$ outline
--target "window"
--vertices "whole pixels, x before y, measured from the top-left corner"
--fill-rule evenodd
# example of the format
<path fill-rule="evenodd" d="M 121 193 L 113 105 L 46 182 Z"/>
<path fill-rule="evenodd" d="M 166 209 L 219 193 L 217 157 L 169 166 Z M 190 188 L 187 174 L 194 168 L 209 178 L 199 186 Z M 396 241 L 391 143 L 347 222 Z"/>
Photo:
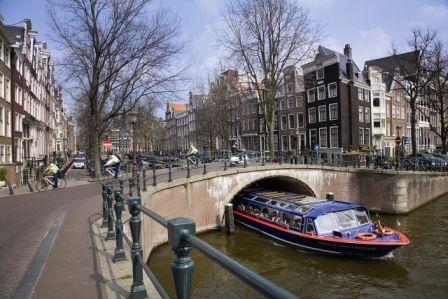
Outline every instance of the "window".
<path fill-rule="evenodd" d="M 310 108 L 308 109 L 309 123 L 316 123 L 316 108 Z"/>
<path fill-rule="evenodd" d="M 356 226 L 357 226 L 357 222 L 352 210 L 345 210 L 347 211 L 342 211 L 334 213 L 335 216 L 340 229 L 350 228 Z"/>
<path fill-rule="evenodd" d="M 4 117 L 4 111 L 5 109 L 1 107 L 0 108 L 0 136 L 5 136 L 5 132 Z"/>
<path fill-rule="evenodd" d="M 310 131 L 309 129 L 310 142 L 310 146 L 311 148 L 314 147 L 315 144 L 317 144 L 317 140 L 316 129 L 311 129 Z"/>
<path fill-rule="evenodd" d="M 296 99 L 296 107 L 300 108 L 303 107 L 304 107 L 304 100 L 302 96 L 298 96 Z"/>
<path fill-rule="evenodd" d="M 337 148 L 339 146 L 338 143 L 338 137 L 339 139 L 338 132 L 338 127 L 330 127 L 330 147 Z"/>
<path fill-rule="evenodd" d="M 295 99 L 293 98 L 289 98 L 288 101 L 288 108 L 294 108 L 295 106 Z"/>
<path fill-rule="evenodd" d="M 289 136 L 283 135 L 281 136 L 282 144 L 282 151 L 284 151 L 288 150 L 288 139 L 287 137 Z"/>
<path fill-rule="evenodd" d="M 336 97 L 337 95 L 337 87 L 336 83 L 330 83 L 332 84 L 328 84 L 328 96 L 329 98 Z"/>
<path fill-rule="evenodd" d="M 359 106 L 359 122 L 364 122 L 364 111 L 363 107 Z"/>
<path fill-rule="evenodd" d="M 373 106 L 375 107 L 379 107 L 380 105 L 380 99 L 378 98 L 374 98 L 373 101 Z"/>
<path fill-rule="evenodd" d="M 10 102 L 11 100 L 11 91 L 10 93 L 11 81 L 7 78 L 5 78 L 5 97 L 4 97 L 7 102 Z"/>
<path fill-rule="evenodd" d="M 319 128 L 319 142 L 321 147 L 326 148 L 328 146 L 327 141 L 327 128 Z"/>
<path fill-rule="evenodd" d="M 369 145 L 370 147 L 370 129 L 368 128 L 366 128 L 364 132 L 364 143 L 365 145 Z"/>
<path fill-rule="evenodd" d="M 363 90 L 364 96 L 364 100 L 368 102 L 370 101 L 370 91 L 365 89 Z"/>
<path fill-rule="evenodd" d="M 314 225 L 312 219 L 308 218 L 307 220 L 306 233 L 310 233 L 313 234 L 317 233 L 315 231 Z"/>
<path fill-rule="evenodd" d="M 1 72 L 0 75 L 0 97 L 4 99 L 4 76 Z"/>
<path fill-rule="evenodd" d="M 282 99 L 280 102 L 280 110 L 284 110 L 287 109 L 287 103 L 285 99 Z"/>
<path fill-rule="evenodd" d="M 0 163 L 5 163 L 5 147 L 4 145 L 0 145 Z"/>
<path fill-rule="evenodd" d="M 318 100 L 322 100 L 326 98 L 325 87 L 325 85 L 321 86 L 319 86 L 318 89 Z"/>
<path fill-rule="evenodd" d="M 360 88 L 358 88 L 358 100 L 363 100 L 363 90 Z"/>
<path fill-rule="evenodd" d="M 379 128 L 381 126 L 380 121 L 374 121 L 374 126 L 375 128 Z"/>
<path fill-rule="evenodd" d="M 298 122 L 298 128 L 303 128 L 304 126 L 304 115 L 303 113 L 299 113 L 297 114 Z"/>
<path fill-rule="evenodd" d="M 367 211 L 361 210 L 353 210 L 355 216 L 357 221 L 358 221 L 359 225 L 361 225 L 365 224 L 369 222 L 369 218 L 366 212 Z"/>
<path fill-rule="evenodd" d="M 11 161 L 11 146 L 9 145 L 7 146 L 6 147 L 6 157 L 5 161 L 6 163 L 10 163 Z"/>
<path fill-rule="evenodd" d="M 287 91 L 288 93 L 292 93 L 293 91 L 293 84 L 292 83 L 288 83 L 287 86 Z"/>
<path fill-rule="evenodd" d="M 288 114 L 289 122 L 289 129 L 294 129 L 295 127 L 295 116 L 294 114 L 290 114 L 289 116 Z"/>
<path fill-rule="evenodd" d="M 319 79 L 323 79 L 324 77 L 324 68 L 319 68 L 321 69 L 316 70 L 316 78 Z"/>
<path fill-rule="evenodd" d="M 282 130 L 287 129 L 287 117 L 286 115 L 282 115 L 281 118 L 281 128 Z"/>
<path fill-rule="evenodd" d="M 315 92 L 314 87 L 313 89 L 309 89 L 308 92 L 308 102 L 314 102 L 315 100 Z"/>
<path fill-rule="evenodd" d="M 364 143 L 364 130 L 363 128 L 359 128 L 359 145 L 363 145 Z"/>
<path fill-rule="evenodd" d="M 336 103 L 332 104 L 330 104 L 329 107 L 329 115 L 330 113 L 329 118 L 331 120 L 337 120 L 338 118 L 338 104 Z"/>
<path fill-rule="evenodd" d="M 318 109 L 319 118 L 319 122 L 323 122 L 326 121 L 326 106 L 319 106 Z"/>
<path fill-rule="evenodd" d="M 318 217 L 317 218 L 315 222 L 317 231 L 321 234 L 324 234 L 331 233 L 336 230 L 340 230 L 339 229 L 337 224 L 333 213 L 327 213 L 329 214 L 325 214 Z"/>
<path fill-rule="evenodd" d="M 294 215 L 292 219 L 291 226 L 293 228 L 300 231 L 302 230 L 302 217 Z"/>
<path fill-rule="evenodd" d="M 370 123 L 370 108 L 365 107 L 365 121 L 366 123 Z"/>

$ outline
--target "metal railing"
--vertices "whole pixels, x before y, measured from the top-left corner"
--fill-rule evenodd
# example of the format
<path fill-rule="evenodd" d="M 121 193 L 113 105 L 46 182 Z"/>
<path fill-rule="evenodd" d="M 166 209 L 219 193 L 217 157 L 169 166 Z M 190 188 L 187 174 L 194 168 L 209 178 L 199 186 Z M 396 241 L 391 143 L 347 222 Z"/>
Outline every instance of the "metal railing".
<path fill-rule="evenodd" d="M 141 197 L 133 194 L 131 179 L 129 186 L 129 196 L 124 194 L 124 180 L 119 180 L 119 186 L 114 188 L 112 181 L 102 181 L 103 211 L 102 227 L 107 227 L 106 240 L 115 240 L 116 245 L 113 262 L 119 262 L 127 259 L 123 240 L 131 249 L 132 273 L 133 282 L 130 289 L 131 298 L 138 299 L 148 297 L 143 280 L 143 271 L 144 271 L 162 298 L 169 298 L 165 290 L 147 265 L 143 258 L 142 247 L 140 243 L 141 231 L 141 212 L 145 215 L 167 229 L 168 233 L 168 241 L 177 258 L 170 264 L 173 275 L 176 297 L 182 299 L 191 298 L 193 273 L 195 268 L 193 260 L 188 256 L 193 247 L 261 294 L 269 298 L 296 298 L 296 296 L 283 289 L 227 256 L 196 236 L 196 224 L 192 219 L 181 217 L 170 219 L 166 219 L 155 212 L 141 205 Z M 132 240 L 125 234 L 123 228 L 122 213 L 126 205 L 127 203 L 131 216 L 128 222 Z M 139 195 L 140 180 L 137 179 L 136 190 Z M 112 207 L 113 201 L 115 201 L 114 207 L 115 215 Z M 141 176 L 139 172 L 137 178 Z"/>

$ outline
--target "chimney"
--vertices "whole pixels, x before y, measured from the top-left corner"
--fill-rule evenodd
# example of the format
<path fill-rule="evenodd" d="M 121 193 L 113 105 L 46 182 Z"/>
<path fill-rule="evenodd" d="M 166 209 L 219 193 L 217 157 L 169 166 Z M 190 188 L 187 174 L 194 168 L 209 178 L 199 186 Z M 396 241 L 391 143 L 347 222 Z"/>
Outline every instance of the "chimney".
<path fill-rule="evenodd" d="M 346 55 L 351 61 L 352 59 L 352 50 L 350 44 L 345 44 L 344 51 L 344 55 Z"/>

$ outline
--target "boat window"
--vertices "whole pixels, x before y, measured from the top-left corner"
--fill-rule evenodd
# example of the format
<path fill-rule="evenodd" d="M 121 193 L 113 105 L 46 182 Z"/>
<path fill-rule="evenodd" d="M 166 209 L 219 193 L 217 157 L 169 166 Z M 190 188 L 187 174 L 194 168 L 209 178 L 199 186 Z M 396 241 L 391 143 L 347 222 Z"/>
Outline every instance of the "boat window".
<path fill-rule="evenodd" d="M 309 218 L 307 220 L 306 232 L 309 233 L 315 234 L 315 230 L 313 220 Z"/>
<path fill-rule="evenodd" d="M 300 213 L 303 213 L 304 214 L 312 210 L 313 208 L 309 206 L 303 205 L 304 206 L 300 206 L 294 210 L 298 212 Z"/>
<path fill-rule="evenodd" d="M 262 203 L 266 203 L 270 200 L 268 200 L 264 198 L 259 197 L 255 197 L 255 198 L 252 199 L 254 200 Z"/>
<path fill-rule="evenodd" d="M 365 224 L 369 222 L 369 219 L 367 214 L 365 210 L 357 209 L 353 211 L 356 218 L 359 223 L 359 225 L 361 225 Z"/>
<path fill-rule="evenodd" d="M 321 234 L 326 234 L 339 229 L 334 217 L 333 213 L 329 213 L 320 216 L 316 219 L 315 223 L 317 231 Z"/>
<path fill-rule="evenodd" d="M 357 222 L 352 210 L 346 210 L 344 211 L 336 212 L 335 215 L 340 229 L 350 228 L 353 227 L 357 226 Z"/>
<path fill-rule="evenodd" d="M 302 229 L 302 217 L 298 216 L 293 216 L 293 217 L 292 221 L 290 225 L 295 229 L 299 230 L 300 232 Z"/>

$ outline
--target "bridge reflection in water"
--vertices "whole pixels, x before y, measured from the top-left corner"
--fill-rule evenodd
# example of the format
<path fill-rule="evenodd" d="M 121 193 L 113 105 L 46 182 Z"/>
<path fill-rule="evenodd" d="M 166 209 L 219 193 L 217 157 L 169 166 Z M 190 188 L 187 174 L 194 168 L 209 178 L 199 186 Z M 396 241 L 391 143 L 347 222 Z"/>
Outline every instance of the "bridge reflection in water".
<path fill-rule="evenodd" d="M 398 297 L 403 298 L 421 298 L 425 297 L 448 298 L 448 286 L 445 281 L 448 276 L 448 261 L 446 255 L 448 251 L 448 238 L 446 238 L 446 228 L 448 224 L 448 194 L 409 214 L 398 216 L 402 231 L 410 238 L 411 244 L 394 252 L 393 256 L 380 260 L 372 260 L 330 256 L 299 251 L 237 224 L 235 235 L 228 235 L 223 231 L 214 231 L 202 234 L 201 238 L 243 264 L 302 298 L 354 298 L 362 296 L 380 298 Z M 196 264 L 196 270 L 193 282 L 193 298 L 253 298 L 259 296 L 255 292 L 198 253 L 193 250 L 191 255 Z M 171 295 L 174 296 L 170 269 L 166 266 L 174 259 L 168 244 L 153 250 L 149 263 L 151 268 Z M 382 218 L 386 224 L 395 227 L 397 216 L 383 215 Z"/>

